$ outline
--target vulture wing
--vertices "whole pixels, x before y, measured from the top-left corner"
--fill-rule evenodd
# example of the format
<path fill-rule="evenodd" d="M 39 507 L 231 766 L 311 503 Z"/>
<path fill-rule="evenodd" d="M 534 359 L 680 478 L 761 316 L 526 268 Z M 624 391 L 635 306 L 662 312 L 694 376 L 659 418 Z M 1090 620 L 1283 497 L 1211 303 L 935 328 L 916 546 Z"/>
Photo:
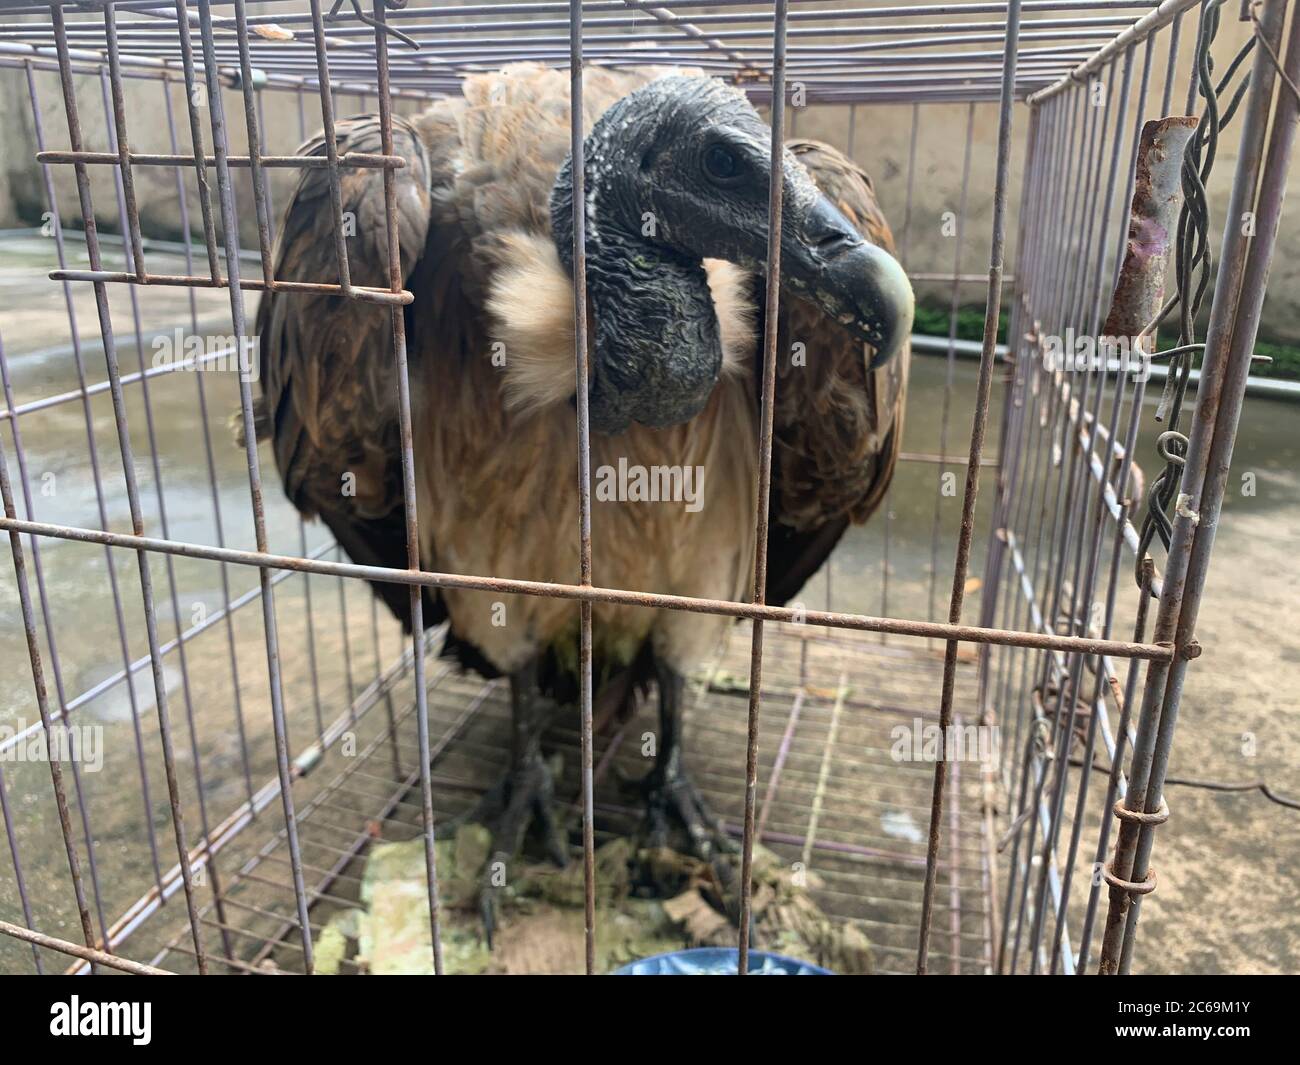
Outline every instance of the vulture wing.
<path fill-rule="evenodd" d="M 900 446 L 910 350 L 906 350 L 884 367 L 868 372 L 869 351 L 812 304 L 796 299 L 785 299 L 779 319 L 776 406 L 774 413 L 773 475 L 768 546 L 768 603 L 782 604 L 792 599 L 824 562 L 850 523 L 864 523 L 879 505 L 892 478 Z M 820 142 L 801 140 L 786 143 L 823 191 L 868 240 L 894 253 L 894 241 L 867 174 L 837 150 Z M 803 344 L 802 365 L 792 357 L 793 344 Z"/>
<path fill-rule="evenodd" d="M 330 295 L 269 291 L 258 306 L 257 328 L 262 346 L 261 389 L 277 464 L 287 496 L 305 517 L 320 516 L 355 563 L 403 568 L 407 565 L 395 365 L 389 308 Z M 304 169 L 286 212 L 277 244 L 275 275 L 282 280 L 321 282 L 338 278 L 328 171 Z M 344 169 L 340 175 L 351 282 L 355 285 L 388 288 L 388 244 L 381 169 Z M 393 118 L 395 152 L 405 158 L 405 167 L 396 171 L 399 239 L 403 274 L 407 278 L 424 249 L 430 214 L 429 161 L 421 140 L 407 121 Z M 363 117 L 336 123 L 339 152 L 381 153 L 379 120 Z M 373 584 L 376 593 L 409 626 L 408 591 L 394 584 Z M 319 135 L 301 148 L 299 155 L 325 156 L 324 137 Z M 425 618 L 440 621 L 429 603 Z"/>

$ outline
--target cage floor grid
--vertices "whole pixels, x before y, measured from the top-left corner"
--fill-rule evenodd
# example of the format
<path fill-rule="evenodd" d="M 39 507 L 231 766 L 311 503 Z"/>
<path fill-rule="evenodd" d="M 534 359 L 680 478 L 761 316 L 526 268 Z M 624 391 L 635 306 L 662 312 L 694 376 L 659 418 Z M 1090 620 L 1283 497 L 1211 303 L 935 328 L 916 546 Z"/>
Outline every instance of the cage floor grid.
<path fill-rule="evenodd" d="M 890 753 L 903 736 L 937 723 L 943 645 L 882 644 L 878 635 L 769 625 L 766 638 L 759 754 L 758 839 L 783 860 L 802 863 L 821 880 L 813 897 L 833 920 L 857 920 L 872 942 L 875 970 L 883 975 L 910 972 L 914 963 L 922 891 L 933 762 L 897 760 Z M 324 927 L 322 909 L 357 905 L 367 847 L 379 840 L 410 840 L 420 833 L 420 798 L 415 721 L 407 671 L 396 667 L 363 701 L 356 721 L 295 784 L 298 829 L 314 939 Z M 224 847 L 218 858 L 222 913 L 209 893 L 202 911 L 205 945 L 214 966 L 244 972 L 302 971 L 289 858 L 276 807 Z M 431 662 L 428 706 L 436 820 L 459 813 L 504 770 L 508 760 L 509 702 L 505 681 L 487 682 Z M 931 971 L 971 973 L 989 972 L 991 929 L 988 856 L 981 816 L 978 766 L 955 763 L 940 860 L 931 953 Z M 739 837 L 743 816 L 749 637 L 747 623 L 737 626 L 716 660 L 689 684 L 684 749 L 697 786 L 731 833 Z M 635 783 L 651 764 L 642 754 L 643 734 L 656 728 L 657 712 L 652 699 L 634 718 L 596 737 L 596 843 L 633 830 L 641 816 Z M 192 943 L 178 907 L 165 907 L 120 952 L 141 957 L 174 969 L 193 969 Z M 577 717 L 562 714 L 548 734 L 544 748 L 563 759 L 557 790 L 576 840 L 581 817 Z M 971 721 L 976 667 L 964 657 L 958 668 L 955 708 L 958 723 Z M 396 744 L 389 733 L 389 713 L 396 725 Z"/>

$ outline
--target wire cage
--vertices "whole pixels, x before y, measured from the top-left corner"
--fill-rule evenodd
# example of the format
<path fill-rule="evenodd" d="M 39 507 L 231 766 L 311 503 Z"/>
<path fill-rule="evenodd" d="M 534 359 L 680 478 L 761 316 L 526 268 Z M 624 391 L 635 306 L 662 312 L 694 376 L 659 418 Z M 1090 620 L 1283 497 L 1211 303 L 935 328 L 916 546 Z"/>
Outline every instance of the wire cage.
<path fill-rule="evenodd" d="M 504 761 L 505 690 L 440 661 L 441 630 L 422 623 L 422 586 L 570 599 L 581 620 L 579 712 L 550 738 L 569 754 L 559 788 L 581 823 L 586 939 L 575 946 L 575 967 L 596 969 L 595 844 L 635 817 L 612 785 L 633 744 L 593 719 L 592 603 L 611 602 L 724 615 L 742 621 L 693 690 L 689 724 L 711 798 L 742 844 L 740 972 L 747 971 L 754 843 L 818 868 L 827 913 L 868 924 L 880 972 L 1128 972 L 1142 900 L 1156 885 L 1151 846 L 1168 813 L 1162 790 L 1201 599 L 1278 225 L 1298 107 L 1300 24 L 1279 0 L 1255 3 L 1022 0 L 890 7 L 619 0 L 408 6 L 405 0 L 344 5 L 156 0 L 46 5 L 0 0 L 0 66 L 27 88 L 52 265 L 28 264 L 31 300 L 61 299 L 69 337 L 34 361 L 1 345 L 0 480 L 19 614 L 32 681 L 5 692 L 39 716 L 0 739 L 0 797 L 9 861 L 0 883 L 0 960 L 11 971 L 312 972 L 323 908 L 356 900 L 358 864 L 375 838 L 425 838 L 432 968 L 443 971 L 435 832 Z M 517 60 L 570 69 L 573 102 L 592 66 L 687 63 L 741 86 L 771 119 L 774 150 L 807 104 L 861 153 L 866 123 L 883 110 L 907 114 L 907 165 L 896 178 L 901 256 L 914 281 L 942 286 L 953 306 L 935 452 L 903 451 L 898 478 L 922 478 L 935 505 L 921 549 L 900 541 L 891 505 L 870 524 L 871 569 L 827 565 L 824 608 L 766 606 L 761 546 L 753 602 L 725 602 L 597 586 L 601 543 L 592 541 L 583 212 L 575 211 L 574 260 L 582 581 L 568 585 L 421 570 L 403 307 L 419 295 L 404 290 L 397 248 L 393 119 L 459 90 L 463 76 Z M 408 569 L 357 565 L 265 483 L 248 376 L 177 373 L 239 355 L 254 299 L 269 289 L 333 294 L 391 314 L 401 411 Z M 309 165 L 328 171 L 338 273 L 306 282 L 275 279 L 272 254 L 282 182 Z M 386 288 L 351 281 L 338 182 L 352 168 L 382 170 L 390 254 Z M 1055 337 L 1154 333 L 1154 320 L 1178 310 L 1178 341 L 1135 373 L 1109 356 L 1072 368 L 1044 357 Z M 914 193 L 923 181 L 946 182 L 961 230 L 951 267 L 927 274 L 910 261 Z M 131 735 L 101 777 L 55 752 L 59 726 L 115 714 Z M 764 545 L 772 449 L 776 299 L 767 300 L 756 542 Z M 973 381 L 956 372 L 961 293 L 982 291 L 987 312 Z M 213 321 L 229 327 L 229 343 L 159 366 L 146 358 L 151 336 L 211 334 Z M 913 720 L 939 726 L 938 758 L 902 764 L 888 756 L 892 726 Z M 339 151 L 332 132 L 341 116 L 377 112 L 384 149 L 374 156 Z M 961 166 L 917 167 L 928 122 L 965 131 Z M 407 586 L 414 622 L 409 639 L 379 611 L 366 578 Z M 1229 204 L 1216 226 L 1205 193 L 1217 145 L 1234 136 Z M 966 766 L 951 746 L 967 723 L 998 731 L 1004 757 Z M 1162 202 L 1183 203 L 1154 267 L 1131 262 Z M 1157 451 L 1142 451 L 1148 381 L 1164 381 Z M 1230 64 L 1210 64 L 1221 21 L 1250 27 Z M 157 200 L 178 210 L 179 243 L 144 235 Z M 85 492 L 45 492 L 59 455 L 82 472 Z M 200 454 L 202 491 L 168 479 L 180 452 Z M 881 835 L 879 810 L 914 812 L 916 830 Z M 223 415 L 237 402 L 244 451 L 222 447 Z M 995 131 L 984 182 L 972 162 L 979 131 Z M 986 226 L 967 224 L 970 194 L 991 196 Z M 300 157 L 293 149 L 319 126 L 325 153 Z M 951 448 L 966 403 L 971 411 L 968 450 Z M 166 123 L 154 129 L 134 116 L 151 97 Z M 27 766 L 13 756 L 40 741 L 53 756 Z M 573 107 L 572 154 L 583 157 L 581 107 Z M 1162 305 L 1165 261 L 1173 261 L 1176 298 Z M 1162 467 L 1148 488 L 1142 461 Z M 969 273 L 976 248 L 988 273 Z"/>

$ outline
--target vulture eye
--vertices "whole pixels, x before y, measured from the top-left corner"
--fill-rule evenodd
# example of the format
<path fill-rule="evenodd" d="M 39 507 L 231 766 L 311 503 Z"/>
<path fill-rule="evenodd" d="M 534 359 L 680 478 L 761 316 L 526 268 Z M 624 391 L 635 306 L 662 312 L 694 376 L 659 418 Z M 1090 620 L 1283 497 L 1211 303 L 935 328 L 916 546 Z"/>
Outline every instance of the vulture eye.
<path fill-rule="evenodd" d="M 742 175 L 740 162 L 730 149 L 721 144 L 715 143 L 707 148 L 703 160 L 704 173 L 712 182 L 723 184 L 732 184 Z"/>

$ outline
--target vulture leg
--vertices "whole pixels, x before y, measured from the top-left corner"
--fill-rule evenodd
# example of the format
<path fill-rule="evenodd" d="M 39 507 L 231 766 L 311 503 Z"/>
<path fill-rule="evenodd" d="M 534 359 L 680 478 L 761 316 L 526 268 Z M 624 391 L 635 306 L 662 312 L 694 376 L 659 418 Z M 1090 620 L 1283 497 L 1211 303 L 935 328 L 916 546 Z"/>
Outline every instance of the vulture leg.
<path fill-rule="evenodd" d="M 512 723 L 510 767 L 502 778 L 484 794 L 471 812 L 455 820 L 483 823 L 492 834 L 492 853 L 485 871 L 479 897 L 479 904 L 489 949 L 498 923 L 498 891 L 504 883 L 503 874 L 520 853 L 529 827 L 535 822 L 541 833 L 547 854 L 560 868 L 568 863 L 568 849 L 563 827 L 554 810 L 554 782 L 552 772 L 541 751 L 541 739 L 555 712 L 555 703 L 539 693 L 535 661 L 510 676 Z"/>
<path fill-rule="evenodd" d="M 669 846 L 670 826 L 673 822 L 685 828 L 689 841 L 689 852 L 707 862 L 720 854 L 734 852 L 737 848 L 735 843 L 725 832 L 719 819 L 710 811 L 684 765 L 682 749 L 682 714 L 686 677 L 659 660 L 656 665 L 658 679 L 660 724 L 659 746 L 655 765 L 643 782 L 647 797 L 647 820 L 646 833 L 650 848 Z"/>

